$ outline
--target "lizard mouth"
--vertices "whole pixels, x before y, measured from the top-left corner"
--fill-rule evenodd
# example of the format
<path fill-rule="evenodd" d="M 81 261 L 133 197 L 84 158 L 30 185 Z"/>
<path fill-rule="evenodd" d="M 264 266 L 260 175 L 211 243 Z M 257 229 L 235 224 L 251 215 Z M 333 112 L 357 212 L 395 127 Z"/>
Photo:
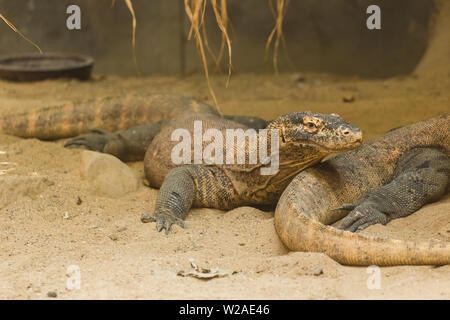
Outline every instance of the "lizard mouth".
<path fill-rule="evenodd" d="M 356 139 L 352 142 L 346 144 L 338 145 L 328 145 L 324 144 L 314 141 L 310 140 L 306 141 L 298 141 L 298 144 L 302 145 L 309 146 L 325 151 L 331 153 L 338 153 L 352 150 L 358 147 L 362 144 L 362 138 L 357 138 L 359 139 Z"/>

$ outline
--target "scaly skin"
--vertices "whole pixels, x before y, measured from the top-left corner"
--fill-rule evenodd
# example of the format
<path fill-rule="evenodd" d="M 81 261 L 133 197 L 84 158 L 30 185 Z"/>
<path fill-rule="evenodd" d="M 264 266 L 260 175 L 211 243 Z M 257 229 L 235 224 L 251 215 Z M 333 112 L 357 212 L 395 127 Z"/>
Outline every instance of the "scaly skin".
<path fill-rule="evenodd" d="M 348 212 L 341 210 L 331 210 L 343 205 L 345 209 L 354 210 L 337 225 L 341 228 L 357 232 L 374 223 L 386 223 L 392 219 L 410 214 L 428 202 L 435 201 L 448 191 L 450 164 L 449 156 L 450 148 L 450 113 L 441 116 L 400 128 L 389 132 L 384 136 L 353 151 L 344 153 L 328 161 L 300 173 L 285 190 L 278 203 L 275 214 L 275 226 L 279 236 L 288 248 L 296 251 L 323 252 L 342 264 L 355 265 L 441 265 L 450 263 L 450 243 L 434 242 L 407 242 L 398 240 L 378 238 L 342 230 L 328 225 L 345 216 Z"/>
<path fill-rule="evenodd" d="M 89 132 L 90 128 L 95 127 L 111 132 L 128 129 L 135 126 L 165 120 L 174 119 L 187 112 L 199 114 L 219 115 L 213 107 L 194 99 L 176 95 L 166 94 L 130 95 L 81 100 L 70 103 L 46 107 L 34 111 L 0 117 L 0 133 L 26 138 L 37 138 L 45 140 L 52 140 L 70 137 Z"/>
<path fill-rule="evenodd" d="M 164 229 L 168 232 L 173 223 L 185 227 L 184 220 L 191 206 L 224 209 L 228 210 L 242 205 L 265 206 L 275 205 L 284 189 L 298 172 L 318 162 L 331 153 L 340 152 L 356 148 L 362 141 L 362 135 L 359 129 L 347 123 L 337 115 L 326 115 L 310 112 L 298 112 L 284 115 L 268 124 L 267 148 L 270 155 L 271 129 L 280 133 L 277 139 L 279 146 L 279 170 L 275 174 L 262 175 L 260 169 L 267 166 L 260 161 L 250 165 L 249 158 L 249 139 L 242 144 L 235 144 L 233 156 L 242 150 L 246 158 L 245 164 L 215 164 L 211 165 L 201 164 L 178 166 L 171 161 L 171 153 L 178 141 L 171 142 L 170 135 L 176 128 L 185 128 L 193 135 L 193 120 L 202 120 L 204 131 L 208 128 L 217 128 L 225 138 L 225 129 L 236 128 L 246 129 L 246 127 L 219 117 L 207 117 L 196 115 L 187 115 L 183 118 L 175 119 L 162 128 L 159 134 L 154 138 L 147 151 L 144 162 L 146 176 L 151 186 L 160 188 L 156 204 L 154 215 L 145 214 L 141 217 L 143 222 L 156 221 L 158 231 Z M 257 134 L 256 139 L 261 144 L 264 140 Z M 224 138 L 224 154 L 226 154 L 227 144 Z M 204 149 L 210 142 L 203 142 Z"/>

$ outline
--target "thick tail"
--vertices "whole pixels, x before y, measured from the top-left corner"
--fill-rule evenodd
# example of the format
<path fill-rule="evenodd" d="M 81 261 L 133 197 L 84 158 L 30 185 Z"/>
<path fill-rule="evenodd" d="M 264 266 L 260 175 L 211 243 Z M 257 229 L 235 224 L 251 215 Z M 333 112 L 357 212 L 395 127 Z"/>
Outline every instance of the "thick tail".
<path fill-rule="evenodd" d="M 46 107 L 36 110 L 0 117 L 0 133 L 27 138 L 36 138 L 48 140 L 71 137 L 88 132 L 91 127 L 112 131 L 124 130 L 138 125 L 175 117 L 180 111 L 190 109 L 194 112 L 215 112 L 212 107 L 189 98 L 176 95 L 127 95 L 123 96 L 80 100 L 69 103 Z"/>
<path fill-rule="evenodd" d="M 278 203 L 275 214 L 275 227 L 281 239 L 289 249 L 297 251 L 323 252 L 342 264 L 357 265 L 430 265 L 450 264 L 450 243 L 434 242 L 410 242 L 374 237 L 343 231 L 327 225 L 341 218 L 338 211 L 329 210 L 345 203 L 353 202 L 369 189 L 385 184 L 391 180 L 396 163 L 403 153 L 413 148 L 434 146 L 448 153 L 450 149 L 450 114 L 441 116 L 392 131 L 381 138 L 356 150 L 341 155 L 316 167 L 301 172 L 290 184 L 284 192 Z"/>
<path fill-rule="evenodd" d="M 331 226 L 327 226 L 309 215 L 305 210 L 306 204 L 330 207 L 337 206 L 336 198 L 332 193 L 330 197 L 324 192 L 327 188 L 312 189 L 311 193 L 293 192 L 294 188 L 301 190 L 305 185 L 299 180 L 295 180 L 283 194 L 277 206 L 275 217 L 275 228 L 282 241 L 290 250 L 308 252 L 320 252 L 325 253 L 340 263 L 348 265 L 377 265 L 381 266 L 392 265 L 433 265 L 450 264 L 450 243 L 428 242 L 407 242 L 398 240 L 378 238 L 337 229 Z M 309 201 L 312 196 L 321 198 L 316 201 Z"/>

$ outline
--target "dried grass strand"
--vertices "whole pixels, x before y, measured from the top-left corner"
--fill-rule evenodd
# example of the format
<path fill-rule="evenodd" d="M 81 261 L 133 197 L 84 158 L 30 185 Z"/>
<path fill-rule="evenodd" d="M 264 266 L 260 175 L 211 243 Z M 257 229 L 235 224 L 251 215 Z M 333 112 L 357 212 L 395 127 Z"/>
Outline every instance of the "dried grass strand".
<path fill-rule="evenodd" d="M 225 49 L 225 46 L 227 46 L 229 54 L 229 63 L 227 83 L 226 86 L 228 87 L 231 74 L 232 70 L 231 51 L 231 41 L 227 30 L 229 21 L 227 11 L 226 4 L 226 0 L 221 0 L 220 7 L 220 11 L 217 7 L 217 1 L 211 1 L 211 2 L 218 25 L 222 35 L 220 47 L 218 56 L 214 53 L 209 44 L 206 27 L 206 25 L 203 20 L 205 19 L 202 17 L 201 28 L 203 40 L 206 48 L 208 52 L 212 58 L 214 62 L 215 66 L 214 72 L 221 72 L 221 68 L 220 63 L 222 60 Z M 204 1 L 204 9 L 202 13 L 202 16 L 204 15 L 207 1 Z"/>
<path fill-rule="evenodd" d="M 35 47 L 41 53 L 39 54 L 43 54 L 43 52 L 41 48 L 35 43 L 18 30 L 4 15 L 0 13 L 0 17 L 11 29 L 17 33 L 24 39 Z"/>
<path fill-rule="evenodd" d="M 215 105 L 219 113 L 221 113 L 220 107 L 217 100 L 216 96 L 211 83 L 205 51 L 204 38 L 203 38 L 200 30 L 204 24 L 204 17 L 206 5 L 206 0 L 184 0 L 186 14 L 191 24 L 190 29 L 188 35 L 188 41 L 194 36 L 196 42 L 197 50 L 201 59 L 202 64 L 209 91 L 213 99 Z"/>
<path fill-rule="evenodd" d="M 211 0 L 211 2 L 216 19 L 218 26 L 222 33 L 222 39 L 221 50 L 219 53 L 218 62 L 220 63 L 223 53 L 225 41 L 227 45 L 229 61 L 228 62 L 228 73 L 227 82 L 226 86 L 228 87 L 231 76 L 232 70 L 232 60 L 231 41 L 227 31 L 228 17 L 226 6 L 226 0 L 221 0 L 221 4 L 220 11 L 218 9 L 216 0 Z"/>
<path fill-rule="evenodd" d="M 269 4 L 271 11 L 274 16 L 275 20 L 275 25 L 268 37 L 266 44 L 265 50 L 266 54 L 266 59 L 267 59 L 270 47 L 273 41 L 274 48 L 273 46 L 273 65 L 275 73 L 278 74 L 278 53 L 280 41 L 284 41 L 283 36 L 283 21 L 287 11 L 288 3 L 289 5 L 289 0 L 276 0 L 276 10 L 273 5 L 272 0 L 269 0 Z"/>
<path fill-rule="evenodd" d="M 139 77 L 141 75 L 140 70 L 137 59 L 136 52 L 136 45 L 135 47 L 136 41 L 136 30 L 137 22 L 134 9 L 131 0 L 124 0 L 125 3 L 128 8 L 132 17 L 132 51 L 133 59 L 136 71 Z M 113 1 L 113 6 L 114 4 L 114 0 Z"/>

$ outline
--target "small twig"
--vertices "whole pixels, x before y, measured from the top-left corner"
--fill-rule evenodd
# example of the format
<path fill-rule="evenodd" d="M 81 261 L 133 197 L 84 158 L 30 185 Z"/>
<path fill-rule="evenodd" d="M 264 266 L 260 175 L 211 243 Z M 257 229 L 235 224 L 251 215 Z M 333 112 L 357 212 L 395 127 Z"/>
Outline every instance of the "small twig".
<path fill-rule="evenodd" d="M 0 13 L 0 18 L 12 29 L 28 42 L 38 49 L 41 54 L 43 54 L 43 52 L 40 47 L 31 40 L 28 38 L 23 34 L 5 17 Z"/>

